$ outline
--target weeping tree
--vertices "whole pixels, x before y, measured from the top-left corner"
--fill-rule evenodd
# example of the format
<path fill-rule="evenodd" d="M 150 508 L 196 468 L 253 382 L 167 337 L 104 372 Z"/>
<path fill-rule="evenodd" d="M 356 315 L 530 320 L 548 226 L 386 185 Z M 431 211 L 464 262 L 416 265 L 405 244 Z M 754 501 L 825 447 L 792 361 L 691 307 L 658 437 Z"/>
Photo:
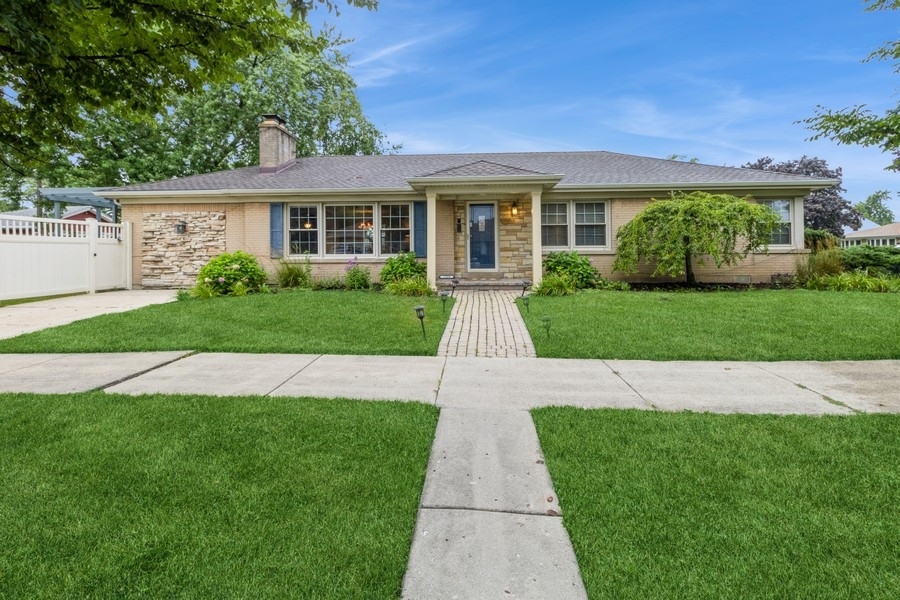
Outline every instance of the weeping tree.
<path fill-rule="evenodd" d="M 780 217 L 766 205 L 754 203 L 750 197 L 740 198 L 726 194 L 711 194 L 699 191 L 690 193 L 676 192 L 667 200 L 654 200 L 632 220 L 617 231 L 617 255 L 612 269 L 625 273 L 635 273 L 642 262 L 655 264 L 654 276 L 685 277 L 686 283 L 696 285 L 692 262 L 696 259 L 701 266 L 709 259 L 718 267 L 735 265 L 753 251 L 766 250 L 771 236 L 780 222 Z"/>

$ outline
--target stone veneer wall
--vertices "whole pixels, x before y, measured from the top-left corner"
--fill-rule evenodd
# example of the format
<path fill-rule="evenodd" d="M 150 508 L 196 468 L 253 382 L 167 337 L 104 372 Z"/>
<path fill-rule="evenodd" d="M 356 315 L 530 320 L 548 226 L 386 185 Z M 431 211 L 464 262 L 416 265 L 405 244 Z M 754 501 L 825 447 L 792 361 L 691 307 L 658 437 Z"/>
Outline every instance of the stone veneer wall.
<path fill-rule="evenodd" d="M 511 214 L 512 200 L 502 200 L 497 202 L 497 216 L 499 220 L 499 271 L 469 272 L 467 262 L 467 201 L 457 199 L 454 203 L 453 223 L 459 218 L 463 224 L 463 233 L 455 235 L 454 267 L 456 274 L 467 279 L 482 279 L 486 280 L 507 279 L 530 279 L 532 273 L 531 224 L 532 214 L 530 201 L 519 201 L 519 214 L 513 218 Z"/>
<path fill-rule="evenodd" d="M 145 288 L 188 288 L 194 285 L 200 268 L 212 258 L 226 251 L 226 213 L 218 211 L 173 211 L 148 213 L 144 214 L 142 222 L 141 257 L 141 285 Z M 186 234 L 175 234 L 175 225 L 180 221 L 186 222 Z"/>

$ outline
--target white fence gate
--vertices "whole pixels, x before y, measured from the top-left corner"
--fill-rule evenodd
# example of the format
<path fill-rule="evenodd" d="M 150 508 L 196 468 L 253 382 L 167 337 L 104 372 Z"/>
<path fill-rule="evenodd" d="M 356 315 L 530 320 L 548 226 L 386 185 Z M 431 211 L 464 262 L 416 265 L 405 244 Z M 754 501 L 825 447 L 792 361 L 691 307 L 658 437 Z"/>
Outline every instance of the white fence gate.
<path fill-rule="evenodd" d="M 95 220 L 73 221 L 0 215 L 0 300 L 4 300 L 113 289 L 131 289 L 131 234 L 130 223 L 116 224 L 99 223 Z"/>

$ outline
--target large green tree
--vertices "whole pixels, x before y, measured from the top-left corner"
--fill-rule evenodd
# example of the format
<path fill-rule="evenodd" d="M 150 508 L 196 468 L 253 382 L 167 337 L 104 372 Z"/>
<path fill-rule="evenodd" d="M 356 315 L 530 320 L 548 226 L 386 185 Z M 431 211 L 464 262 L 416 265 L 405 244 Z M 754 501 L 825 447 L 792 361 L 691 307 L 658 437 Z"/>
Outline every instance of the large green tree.
<path fill-rule="evenodd" d="M 258 164 L 259 118 L 262 113 L 275 113 L 283 117 L 298 137 L 298 156 L 321 154 L 375 154 L 393 150 L 382 134 L 365 116 L 356 94 L 355 83 L 346 70 L 346 59 L 339 51 L 340 43 L 325 32 L 315 44 L 323 49 L 315 53 L 284 48 L 242 61 L 237 66 L 241 76 L 239 83 L 214 85 L 199 93 L 179 97 L 165 112 L 136 123 L 113 111 L 102 111 L 90 116 L 83 134 L 78 137 L 78 154 L 72 157 L 71 179 L 85 185 L 118 185 L 165 179 Z"/>
<path fill-rule="evenodd" d="M 895 218 L 894 214 L 886 204 L 886 202 L 890 197 L 890 192 L 883 190 L 879 190 L 868 196 L 865 201 L 853 205 L 863 217 L 881 226 L 893 223 Z"/>
<path fill-rule="evenodd" d="M 770 237 L 779 222 L 779 216 L 765 205 L 754 203 L 750 197 L 740 198 L 726 194 L 711 194 L 699 191 L 690 193 L 676 192 L 667 200 L 654 200 L 633 219 L 621 227 L 617 233 L 617 253 L 612 269 L 625 273 L 635 273 L 643 262 L 654 266 L 653 276 L 685 277 L 686 282 L 691 285 L 697 284 L 692 266 L 695 259 L 701 266 L 709 259 L 718 267 L 736 264 L 750 253 L 767 248 Z"/>
<path fill-rule="evenodd" d="M 878 147 L 894 155 L 893 161 L 886 168 L 890 170 L 900 170 L 900 105 L 887 110 L 880 116 L 862 105 L 836 110 L 827 109 L 821 105 L 817 106 L 814 116 L 803 120 L 809 129 L 816 132 L 810 139 L 814 140 L 826 138 L 842 144 Z M 893 41 L 882 46 L 870 54 L 865 60 L 890 60 L 897 61 L 900 57 L 900 41 Z M 900 8 L 900 0 L 866 0 L 866 11 L 896 10 Z M 894 70 L 900 71 L 900 67 Z"/>
<path fill-rule="evenodd" d="M 71 137 L 84 129 L 86 115 L 99 110 L 112 110 L 131 118 L 159 113 L 172 101 L 173 96 L 195 92 L 212 83 L 235 82 L 239 75 L 237 65 L 241 60 L 287 46 L 297 49 L 314 38 L 296 35 L 298 18 L 318 4 L 337 9 L 332 0 L 143 0 L 134 2 L 118 0 L 5 0 L 0 7 L 0 158 L 10 166 L 31 165 L 47 159 L 41 151 L 44 144 L 63 145 L 71 141 Z M 348 4 L 375 8 L 376 0 L 347 0 Z"/>

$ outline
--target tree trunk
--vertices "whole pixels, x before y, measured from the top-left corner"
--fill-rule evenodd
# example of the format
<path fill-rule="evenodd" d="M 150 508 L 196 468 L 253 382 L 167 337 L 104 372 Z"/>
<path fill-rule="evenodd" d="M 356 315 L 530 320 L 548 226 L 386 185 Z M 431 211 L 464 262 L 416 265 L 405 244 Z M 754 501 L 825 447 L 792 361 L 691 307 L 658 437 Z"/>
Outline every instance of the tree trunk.
<path fill-rule="evenodd" d="M 691 286 L 696 286 L 696 281 L 693 270 L 692 265 L 692 255 L 689 249 L 685 251 L 685 269 L 686 283 Z"/>

